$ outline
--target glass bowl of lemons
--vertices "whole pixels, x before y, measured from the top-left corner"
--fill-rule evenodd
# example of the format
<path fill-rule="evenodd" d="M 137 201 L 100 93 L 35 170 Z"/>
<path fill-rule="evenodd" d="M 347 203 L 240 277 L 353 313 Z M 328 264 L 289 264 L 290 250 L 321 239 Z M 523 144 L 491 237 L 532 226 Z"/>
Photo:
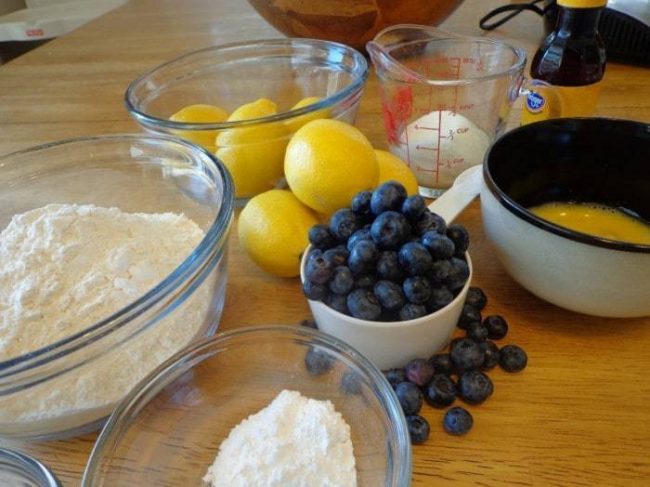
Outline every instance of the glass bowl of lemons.
<path fill-rule="evenodd" d="M 283 180 L 285 150 L 292 135 L 310 120 L 329 118 L 353 123 L 368 72 L 367 60 L 359 52 L 347 46 L 333 42 L 307 39 L 274 39 L 234 43 L 212 47 L 189 53 L 163 64 L 140 76 L 129 85 L 125 95 L 126 106 L 132 117 L 147 131 L 178 136 L 202 146 L 214 154 L 227 166 L 234 179 L 237 199 L 246 199 L 275 187 Z"/>

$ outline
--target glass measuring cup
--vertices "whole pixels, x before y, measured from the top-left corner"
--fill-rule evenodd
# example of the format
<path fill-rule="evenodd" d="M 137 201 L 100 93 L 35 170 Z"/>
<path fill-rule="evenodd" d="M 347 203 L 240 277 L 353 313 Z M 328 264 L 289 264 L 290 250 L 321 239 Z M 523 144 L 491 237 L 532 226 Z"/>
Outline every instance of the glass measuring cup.
<path fill-rule="evenodd" d="M 542 85 L 546 88 L 551 85 L 535 80 L 528 82 L 525 90 L 523 72 L 526 62 L 526 53 L 522 50 L 495 39 L 456 36 L 425 26 L 401 24 L 384 29 L 366 47 L 378 75 L 386 131 L 390 151 L 406 162 L 414 173 L 420 186 L 420 194 L 429 197 L 437 197 L 450 187 L 457 176 L 470 166 L 482 163 L 484 155 L 492 141 L 504 131 L 510 109 L 516 97 L 528 94 L 527 103 L 535 103 L 532 87 Z M 552 98 L 548 106 L 557 111 L 558 100 Z"/>

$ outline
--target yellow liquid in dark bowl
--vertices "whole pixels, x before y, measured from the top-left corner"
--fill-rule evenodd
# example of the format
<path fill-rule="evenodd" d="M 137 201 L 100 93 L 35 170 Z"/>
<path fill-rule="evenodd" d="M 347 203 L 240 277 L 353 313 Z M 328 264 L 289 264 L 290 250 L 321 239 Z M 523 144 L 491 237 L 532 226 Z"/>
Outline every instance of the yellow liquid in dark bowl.
<path fill-rule="evenodd" d="M 529 208 L 532 213 L 554 224 L 576 231 L 612 240 L 646 245 L 650 245 L 650 224 L 627 214 L 617 209 L 602 205 L 585 203 L 574 203 L 552 202 Z"/>

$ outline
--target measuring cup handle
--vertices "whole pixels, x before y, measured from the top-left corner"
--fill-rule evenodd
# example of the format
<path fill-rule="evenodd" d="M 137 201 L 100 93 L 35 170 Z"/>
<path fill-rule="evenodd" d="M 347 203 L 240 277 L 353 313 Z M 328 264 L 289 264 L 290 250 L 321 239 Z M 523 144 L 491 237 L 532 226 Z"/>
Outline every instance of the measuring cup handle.
<path fill-rule="evenodd" d="M 562 99 L 560 90 L 552 85 L 544 81 L 536 79 L 524 80 L 519 91 L 519 95 L 525 97 L 524 105 L 522 110 L 521 119 L 521 124 L 523 125 L 534 122 L 562 116 L 564 109 L 564 103 Z"/>
<path fill-rule="evenodd" d="M 435 200 L 428 208 L 442 217 L 448 223 L 452 222 L 475 198 L 480 192 L 482 181 L 482 165 L 477 165 L 466 170 L 457 177 L 452 187 Z"/>

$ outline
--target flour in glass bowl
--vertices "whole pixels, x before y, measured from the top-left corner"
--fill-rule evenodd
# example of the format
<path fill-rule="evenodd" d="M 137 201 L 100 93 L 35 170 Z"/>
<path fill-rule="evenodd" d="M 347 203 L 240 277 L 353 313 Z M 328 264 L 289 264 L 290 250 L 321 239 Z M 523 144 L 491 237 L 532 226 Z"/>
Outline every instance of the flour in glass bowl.
<path fill-rule="evenodd" d="M 267 407 L 245 419 L 233 429 L 220 446 L 218 455 L 202 480 L 212 487 L 357 487 L 355 459 L 349 426 L 330 401 L 320 401 L 303 396 L 297 391 L 283 390 Z"/>
<path fill-rule="evenodd" d="M 204 237 L 202 229 L 186 216 L 169 213 L 151 214 L 123 212 L 116 208 L 104 208 L 91 205 L 52 204 L 14 216 L 0 235 L 0 362 L 35 350 L 76 333 L 109 316 L 140 297 L 171 273 L 192 251 Z M 180 307 L 170 319 L 165 319 L 99 360 L 18 394 L 0 398 L 0 425 L 57 418 L 78 414 L 71 423 L 95 419 L 98 414 L 108 414 L 111 406 L 152 369 L 191 340 L 200 328 L 206 307 Z M 202 300 L 207 305 L 209 296 Z"/>

